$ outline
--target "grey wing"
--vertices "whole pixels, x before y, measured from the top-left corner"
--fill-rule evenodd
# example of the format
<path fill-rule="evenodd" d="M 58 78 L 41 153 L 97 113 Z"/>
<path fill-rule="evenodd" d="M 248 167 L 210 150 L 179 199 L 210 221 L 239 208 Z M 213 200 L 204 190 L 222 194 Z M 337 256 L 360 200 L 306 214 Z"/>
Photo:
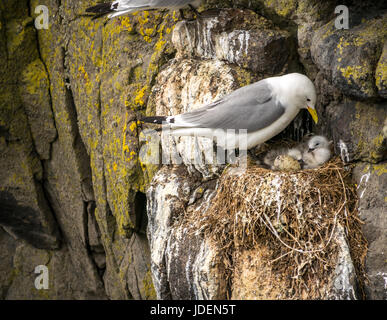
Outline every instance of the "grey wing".
<path fill-rule="evenodd" d="M 251 85 L 240 88 L 224 98 L 204 107 L 194 111 L 180 115 L 175 117 L 175 126 L 189 127 L 208 128 L 234 129 L 238 130 L 245 129 L 249 132 L 253 132 L 265 128 L 274 122 L 284 114 L 285 108 L 280 104 L 276 102 L 269 85 L 264 80 Z"/>

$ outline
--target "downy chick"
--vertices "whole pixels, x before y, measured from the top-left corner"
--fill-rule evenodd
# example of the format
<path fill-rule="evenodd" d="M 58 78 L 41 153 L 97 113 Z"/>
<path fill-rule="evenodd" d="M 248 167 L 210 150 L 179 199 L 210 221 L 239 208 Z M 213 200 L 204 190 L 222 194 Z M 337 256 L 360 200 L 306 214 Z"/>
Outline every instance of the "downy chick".
<path fill-rule="evenodd" d="M 284 148 L 279 148 L 271 150 L 267 152 L 263 160 L 264 163 L 273 170 L 278 170 L 278 168 L 274 163 L 276 159 L 280 156 L 286 155 L 292 157 L 292 158 L 300 163 L 302 162 L 302 155 L 301 151 L 295 148 L 291 148 L 291 149 L 282 147 Z"/>
<path fill-rule="evenodd" d="M 322 136 L 314 136 L 307 141 L 308 150 L 303 153 L 302 158 L 304 164 L 303 169 L 309 169 L 316 168 L 320 166 L 329 160 L 331 156 L 331 142 L 326 137 Z"/>

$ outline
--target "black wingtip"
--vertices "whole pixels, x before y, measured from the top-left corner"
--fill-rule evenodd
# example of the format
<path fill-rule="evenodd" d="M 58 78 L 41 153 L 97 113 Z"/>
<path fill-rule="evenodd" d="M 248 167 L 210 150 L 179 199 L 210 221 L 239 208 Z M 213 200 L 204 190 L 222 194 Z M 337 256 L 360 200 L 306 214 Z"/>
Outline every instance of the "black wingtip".
<path fill-rule="evenodd" d="M 148 117 L 145 117 L 141 119 L 142 122 L 156 124 L 162 124 L 163 122 L 167 122 L 167 117 L 163 116 L 152 116 Z M 169 122 L 173 123 L 173 121 L 171 121 Z"/>
<path fill-rule="evenodd" d="M 112 2 L 107 2 L 109 3 L 104 3 L 98 4 L 94 6 L 90 7 L 86 9 L 86 12 L 90 13 L 94 13 L 98 15 L 98 16 L 102 15 L 107 14 L 113 11 L 112 8 Z"/>

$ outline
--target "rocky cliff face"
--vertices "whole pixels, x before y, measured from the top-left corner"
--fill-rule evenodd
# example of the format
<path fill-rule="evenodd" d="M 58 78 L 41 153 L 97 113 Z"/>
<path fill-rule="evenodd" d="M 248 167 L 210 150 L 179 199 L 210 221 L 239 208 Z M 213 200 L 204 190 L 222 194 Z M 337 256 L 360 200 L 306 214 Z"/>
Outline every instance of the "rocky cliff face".
<path fill-rule="evenodd" d="M 139 120 L 142 115 L 167 115 L 195 109 L 204 103 L 209 103 L 237 88 L 266 77 L 295 71 L 305 73 L 314 81 L 318 92 L 319 125 L 313 128 L 307 115 L 301 113 L 283 135 L 297 139 L 309 131 L 324 133 L 334 141 L 335 153 L 348 163 L 354 163 L 353 179 L 357 187 L 360 217 L 365 222 L 362 229 L 369 246 L 365 268 L 369 280 L 365 285 L 366 299 L 387 299 L 386 283 L 387 185 L 387 41 L 387 15 L 382 1 L 376 3 L 348 2 L 350 21 L 349 30 L 335 29 L 335 6 L 342 3 L 309 0 L 289 1 L 203 1 L 203 19 L 180 22 L 178 12 L 143 12 L 110 20 L 92 20 L 82 14 L 96 1 L 13 0 L 0 2 L 0 59 L 3 70 L 0 77 L 0 299 L 133 299 L 172 298 L 177 299 L 256 298 L 277 298 L 264 286 L 268 265 L 259 265 L 266 253 L 264 248 L 249 249 L 233 263 L 243 266 L 233 278 L 238 285 L 230 294 L 230 287 L 223 275 L 226 271 L 213 243 L 186 231 L 177 221 L 188 212 L 206 212 L 215 196 L 223 168 L 215 163 L 203 165 L 209 146 L 205 139 L 194 141 L 190 138 L 160 140 L 164 149 L 181 158 L 181 164 L 173 167 L 142 162 L 141 152 L 146 144 L 143 137 L 144 129 Z M 358 297 L 354 272 L 344 235 L 338 232 L 337 239 L 340 249 L 332 290 L 324 297 L 343 298 Z M 49 29 L 38 30 L 34 27 L 35 7 L 45 5 L 49 10 Z M 34 285 L 37 265 L 47 265 L 49 273 L 49 290 L 37 290 Z M 201 157 L 193 165 L 191 159 L 193 146 L 199 146 Z M 261 291 L 257 293 L 250 283 L 261 285 Z"/>

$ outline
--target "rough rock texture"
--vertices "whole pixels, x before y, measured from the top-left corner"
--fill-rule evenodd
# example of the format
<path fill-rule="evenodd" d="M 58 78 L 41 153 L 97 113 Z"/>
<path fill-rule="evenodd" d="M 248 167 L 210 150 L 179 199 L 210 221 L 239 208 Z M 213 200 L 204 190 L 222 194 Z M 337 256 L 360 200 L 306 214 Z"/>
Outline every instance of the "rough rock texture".
<path fill-rule="evenodd" d="M 0 277 L 0 299 L 4 299 L 7 293 L 8 289 L 12 282 L 15 273 L 13 270 L 13 264 L 12 257 L 14 256 L 16 248 L 16 243 L 15 239 L 11 236 L 2 228 L 0 228 L 0 266 L 1 270 Z"/>
<path fill-rule="evenodd" d="M 387 80 L 386 76 L 387 60 L 387 41 L 384 42 L 383 50 L 377 65 L 375 72 L 376 85 L 380 96 L 384 97 L 382 98 L 387 98 Z"/>
<path fill-rule="evenodd" d="M 147 13 L 109 22 L 103 29 L 103 21 L 80 16 L 92 2 L 67 1 L 60 3 L 56 1 L 8 1 L 1 4 L 1 59 L 5 69 L 1 77 L 1 171 L 0 175 L 1 197 L 1 223 L 9 233 L 40 249 L 58 249 L 61 239 L 62 249 L 50 253 L 65 261 L 70 261 L 74 273 L 82 275 L 82 279 L 74 279 L 80 284 L 73 291 L 60 293 L 59 282 L 50 282 L 57 294 L 47 296 L 51 298 L 151 298 L 154 294 L 149 271 L 150 266 L 147 241 L 144 235 L 146 222 L 143 193 L 145 189 L 143 173 L 135 155 L 137 142 L 136 113 L 144 105 L 154 77 L 165 59 L 170 53 L 167 40 L 174 20 L 171 14 Z M 30 14 L 38 4 L 48 6 L 50 13 L 49 29 L 36 31 Z M 33 281 L 17 280 L 20 285 L 10 286 L 9 293 L 4 292 L 4 298 L 32 298 Z M 121 51 L 130 40 L 133 46 Z M 37 255 L 36 251 L 30 251 L 31 256 Z M 132 50 L 137 44 L 138 50 Z"/>
<path fill-rule="evenodd" d="M 369 243 L 369 249 L 366 262 L 366 270 L 369 278 L 369 282 L 366 288 L 368 299 L 387 300 L 387 288 L 386 251 L 387 235 L 386 231 L 387 225 L 386 215 L 387 209 L 387 162 L 377 164 L 359 163 L 354 170 L 354 177 L 356 181 L 359 199 L 360 218 L 365 221 L 363 229 L 366 237 Z"/>
<path fill-rule="evenodd" d="M 212 182 L 201 184 L 199 174 L 190 176 L 184 166 L 176 166 L 172 168 L 166 166 L 155 175 L 148 191 L 148 235 L 150 242 L 153 279 L 158 299 L 224 299 L 226 295 L 226 286 L 217 251 L 219 249 L 194 234 L 188 234 L 184 228 L 174 225 L 174 221 L 179 219 L 183 210 L 208 210 L 208 202 L 213 195 L 214 186 Z M 194 195 L 200 192 L 201 196 L 197 199 Z"/>
<path fill-rule="evenodd" d="M 150 299 L 154 298 L 203 299 L 225 298 L 225 284 L 216 246 L 184 231 L 172 222 L 186 210 L 206 210 L 222 167 L 212 163 L 209 167 L 202 164 L 213 145 L 204 139 L 180 138 L 169 144 L 182 165 L 176 168 L 143 161 L 147 143 L 139 120 L 144 113 L 166 115 L 192 110 L 237 88 L 265 77 L 296 71 L 305 73 L 313 79 L 319 92 L 318 110 L 321 121 L 314 131 L 325 133 L 335 141 L 335 152 L 346 161 L 356 162 L 355 177 L 359 190 L 361 217 L 365 219 L 364 231 L 370 246 L 366 266 L 370 282 L 366 286 L 367 299 L 386 299 L 386 228 L 385 163 L 387 159 L 386 108 L 386 14 L 382 9 L 383 1 L 375 1 L 370 5 L 355 1 L 350 3 L 351 29 L 334 30 L 334 11 L 337 1 L 297 0 L 288 1 L 276 0 L 205 0 L 200 10 L 213 9 L 203 13 L 203 20 L 181 21 L 178 12 L 142 12 L 110 20 L 102 18 L 93 21 L 82 14 L 97 1 L 9 0 L 0 3 L 0 175 L 0 299 Z M 310 130 L 311 122 L 306 113 L 301 113 L 283 136 L 299 138 Z M 46 5 L 49 10 L 49 29 L 34 29 L 34 10 L 37 5 Z M 49 270 L 49 290 L 36 290 L 34 267 L 45 264 Z M 240 283 L 264 272 L 257 261 Z M 193 165 L 188 164 L 195 149 L 202 151 L 199 161 Z M 249 291 L 246 283 L 246 298 L 259 299 L 260 293 Z M 168 143 L 164 137 L 161 143 L 165 150 Z M 234 290 L 233 297 L 243 294 Z M 337 288 L 349 283 L 343 280 Z M 333 298 L 348 298 L 342 294 Z M 158 140 L 151 143 L 156 149 Z"/>
<path fill-rule="evenodd" d="M 235 64 L 259 74 L 273 75 L 281 72 L 288 60 L 290 55 L 290 46 L 289 33 L 281 30 L 268 20 L 251 11 L 247 10 L 226 9 L 219 11 L 212 11 L 204 15 L 200 22 L 194 21 L 183 21 L 178 23 L 175 27 L 172 40 L 177 50 L 177 57 L 185 56 L 206 59 L 217 59 L 225 61 L 231 64 Z"/>
<path fill-rule="evenodd" d="M 35 30 L 31 24 L 32 18 L 28 17 L 26 2 L 24 10 L 13 11 L 12 2 L 6 2 L 8 7 L 2 8 L 2 19 L 7 19 L 7 24 L 1 23 L 1 64 L 4 68 L 1 75 L 0 104 L 0 179 L 1 183 L 0 194 L 0 223 L 5 226 L 12 232 L 41 248 L 49 248 L 54 249 L 59 247 L 60 237 L 52 212 L 43 189 L 43 175 L 42 160 L 49 156 L 51 144 L 56 139 L 56 132 L 53 122 L 53 117 L 50 106 L 47 77 L 39 57 L 37 48 Z M 20 8 L 24 7 L 19 3 Z"/>
<path fill-rule="evenodd" d="M 387 102 L 377 103 L 365 103 L 361 101 L 354 101 L 349 99 L 345 99 L 340 103 L 334 102 L 328 105 L 325 110 L 326 120 L 328 121 L 336 152 L 347 162 L 359 160 L 373 163 L 377 163 L 387 158 L 387 139 L 383 135 L 384 120 L 386 115 Z"/>
<path fill-rule="evenodd" d="M 347 30 L 340 30 L 336 29 L 334 20 L 323 26 L 314 34 L 312 42 L 311 51 L 312 57 L 319 69 L 323 71 L 331 82 L 341 90 L 344 94 L 358 98 L 371 98 L 381 96 L 376 86 L 375 69 L 381 56 L 383 45 L 387 36 L 387 14 L 385 14 L 355 26 Z M 381 79 L 379 74 L 378 78 L 379 88 Z"/>

